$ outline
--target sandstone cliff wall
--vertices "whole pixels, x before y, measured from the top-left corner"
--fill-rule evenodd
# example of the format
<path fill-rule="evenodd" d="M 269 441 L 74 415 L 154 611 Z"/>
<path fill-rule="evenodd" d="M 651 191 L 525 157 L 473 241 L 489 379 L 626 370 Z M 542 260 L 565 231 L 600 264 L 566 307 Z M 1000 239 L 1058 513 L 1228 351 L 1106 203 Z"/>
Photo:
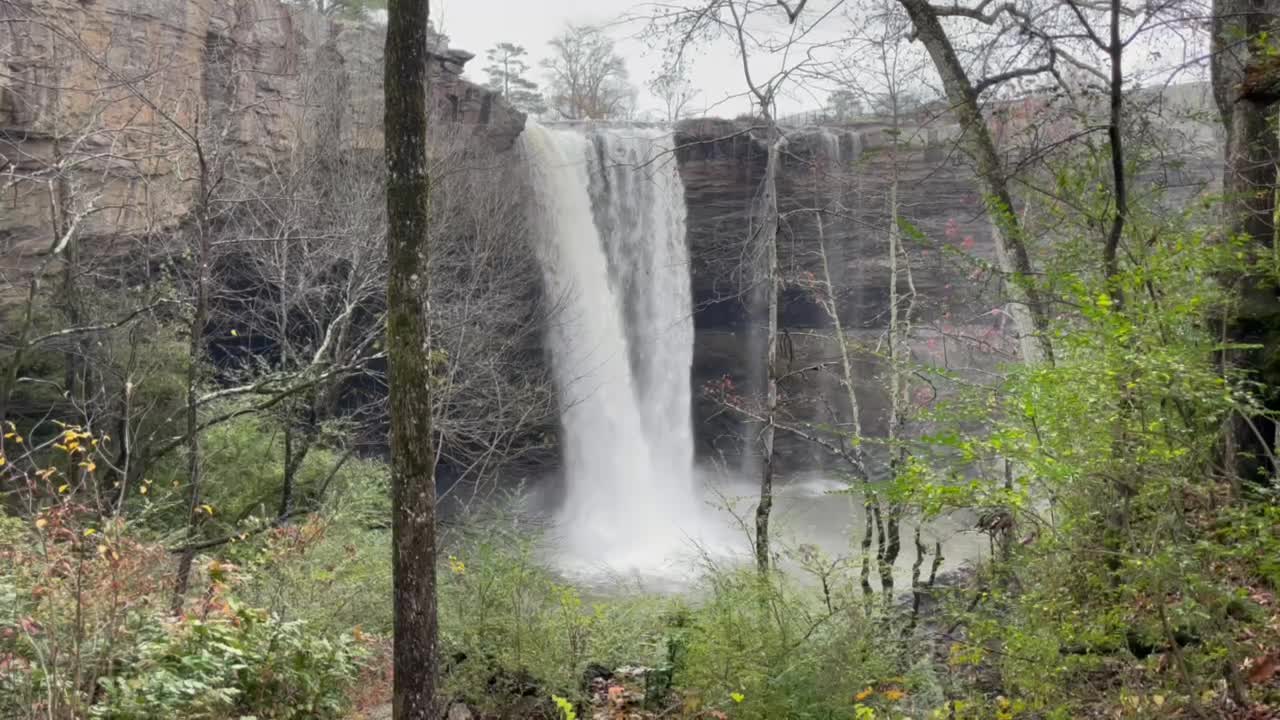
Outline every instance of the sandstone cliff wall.
<path fill-rule="evenodd" d="M 1000 278 L 988 269 L 998 264 L 981 194 L 970 165 L 956 145 L 960 130 L 946 115 L 929 107 L 905 121 L 896 160 L 889 152 L 890 135 L 883 119 L 864 118 L 839 127 L 790 128 L 778 185 L 782 221 L 778 238 L 784 283 L 779 320 L 784 337 L 781 373 L 838 364 L 838 349 L 831 336 L 832 325 L 807 283 L 822 276 L 821 246 L 825 244 L 840 319 L 851 338 L 863 348 L 856 355 L 861 427 L 870 435 L 884 435 L 889 414 L 883 356 L 889 319 L 890 277 L 888 247 L 890 184 L 897 179 L 899 212 L 911 227 L 904 240 L 912 276 L 899 275 L 899 293 L 914 292 L 912 353 L 917 362 L 933 363 L 979 379 L 996 365 L 1016 360 L 1016 338 L 1007 316 L 1000 312 Z M 745 122 L 699 119 L 682 122 L 677 130 L 678 159 L 686 191 L 696 313 L 695 386 L 730 376 L 739 388 L 757 388 L 764 372 L 752 359 L 763 356 L 761 325 L 765 310 L 745 266 L 749 214 L 765 171 L 765 145 Z M 1141 138 L 1147 158 L 1136 192 L 1159 189 L 1172 210 L 1180 211 L 1194 195 L 1215 188 L 1220 168 L 1221 135 L 1207 84 L 1190 84 L 1135 96 L 1131 133 Z M 1056 112 L 1043 98 L 1032 98 L 991 107 L 989 121 L 1014 167 L 1018 159 L 1077 132 L 1091 107 Z M 851 412 L 833 372 L 810 371 L 783 390 L 783 419 L 829 427 L 849 423 Z M 737 448 L 748 429 L 704 398 L 695 410 L 702 450 Z M 786 433 L 779 435 L 779 451 L 792 467 L 809 465 L 824 455 Z M 1051 246 L 1055 228 L 1031 213 L 1032 242 Z"/>
<path fill-rule="evenodd" d="M 130 234 L 163 232 L 182 222 L 197 193 L 202 161 L 227 182 L 252 182 L 306 151 L 321 153 L 341 147 L 380 151 L 382 143 L 382 53 L 384 29 L 375 25 L 319 16 L 278 0 L 22 0 L 0 4 L 0 59 L 10 70 L 0 74 L 0 169 L 6 177 L 0 204 L 0 254 L 11 260 L 47 249 L 58 228 L 76 219 L 81 235 L 106 242 Z M 495 142 L 509 144 L 523 127 L 524 117 L 459 75 L 470 54 L 447 48 L 447 38 L 433 34 L 432 99 L 439 117 L 491 128 Z"/>

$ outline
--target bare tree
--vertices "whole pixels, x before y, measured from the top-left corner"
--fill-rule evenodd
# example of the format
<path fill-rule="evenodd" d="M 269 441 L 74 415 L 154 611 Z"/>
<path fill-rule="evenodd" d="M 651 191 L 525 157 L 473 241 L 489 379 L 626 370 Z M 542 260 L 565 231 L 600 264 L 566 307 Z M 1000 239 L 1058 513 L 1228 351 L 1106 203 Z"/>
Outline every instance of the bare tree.
<path fill-rule="evenodd" d="M 627 117 L 633 109 L 635 92 L 629 83 L 627 68 L 623 59 L 615 50 L 614 43 L 603 31 L 596 27 L 570 24 L 550 44 L 552 56 L 542 63 L 549 80 L 551 108 L 563 118 L 576 120 L 589 119 L 601 120 Z"/>
<path fill-rule="evenodd" d="M 679 120 L 686 114 L 686 110 L 698 93 L 692 86 L 687 76 L 687 69 L 684 63 L 680 62 L 663 69 L 660 73 L 649 82 L 649 88 L 664 104 L 666 122 L 675 122 Z"/>
<path fill-rule="evenodd" d="M 286 0 L 322 15 L 331 16 L 344 16 L 354 18 L 363 18 L 369 11 L 385 8 L 387 3 L 383 0 Z"/>
<path fill-rule="evenodd" d="M 439 714 L 436 687 L 438 664 L 438 624 L 435 587 L 435 456 L 431 426 L 432 402 L 431 346 L 428 315 L 429 201 L 430 187 L 426 106 L 429 17 L 428 3 L 411 0 L 390 0 L 385 61 L 385 148 L 387 168 L 387 337 L 391 415 L 393 514 L 394 642 L 394 688 L 393 715 L 396 720 L 436 720 Z"/>
<path fill-rule="evenodd" d="M 1053 355 L 1049 334 L 1049 311 L 1041 292 L 1034 284 L 1034 273 L 1023 230 L 1016 213 L 1001 159 L 979 104 L 979 93 L 1002 81 L 1047 71 L 1048 65 L 1035 64 L 972 82 L 940 19 L 952 15 L 981 16 L 983 8 L 971 11 L 966 8 L 939 8 L 924 0 L 900 0 L 915 27 L 915 35 L 927 50 L 937 71 L 952 111 L 956 114 L 963 132 L 963 145 L 973 161 L 986 203 L 1001 266 L 1008 280 L 1007 289 L 1013 300 L 1014 316 L 1019 322 L 1024 360 L 1029 362 L 1052 361 Z"/>

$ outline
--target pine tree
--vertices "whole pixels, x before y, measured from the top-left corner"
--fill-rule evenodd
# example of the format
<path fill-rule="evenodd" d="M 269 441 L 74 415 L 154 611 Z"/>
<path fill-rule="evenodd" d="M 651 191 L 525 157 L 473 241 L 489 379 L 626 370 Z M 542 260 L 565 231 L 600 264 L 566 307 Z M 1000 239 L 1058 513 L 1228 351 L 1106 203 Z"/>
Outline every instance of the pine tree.
<path fill-rule="evenodd" d="M 524 75 L 531 69 L 524 59 L 527 55 L 526 49 L 519 45 L 504 42 L 497 45 L 487 51 L 486 56 L 489 63 L 484 72 L 489 76 L 488 87 L 501 95 L 513 106 L 529 115 L 538 115 L 546 112 L 547 108 L 536 83 L 527 79 Z"/>

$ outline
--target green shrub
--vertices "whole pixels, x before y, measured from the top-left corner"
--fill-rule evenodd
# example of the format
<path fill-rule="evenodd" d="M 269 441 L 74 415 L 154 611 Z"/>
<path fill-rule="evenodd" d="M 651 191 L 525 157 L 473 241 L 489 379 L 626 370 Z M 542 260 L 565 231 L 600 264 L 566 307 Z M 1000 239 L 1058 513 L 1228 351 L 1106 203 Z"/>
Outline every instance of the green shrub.
<path fill-rule="evenodd" d="M 341 718 L 348 704 L 345 692 L 356 676 L 360 651 L 348 635 L 330 639 L 313 634 L 304 622 L 282 622 L 263 611 L 246 608 L 231 600 L 216 603 L 211 617 L 154 625 L 118 674 L 101 680 L 103 699 L 91 710 L 94 717 L 110 720 L 141 720 L 162 717 L 209 719 L 250 716 L 286 720 L 309 718 Z"/>
<path fill-rule="evenodd" d="M 482 521 L 483 530 L 471 533 L 442 561 L 438 586 L 442 653 L 446 667 L 444 681 L 447 691 L 485 711 L 503 709 L 516 697 L 537 688 L 540 696 L 580 697 L 580 680 L 588 662 L 612 667 L 625 664 L 652 666 L 659 659 L 663 642 L 661 619 L 663 602 L 644 597 L 587 603 L 575 588 L 557 579 L 537 558 L 533 540 Z"/>
<path fill-rule="evenodd" d="M 899 717 L 917 702 L 917 696 L 933 696 L 925 667 L 913 671 L 906 662 L 907 646 L 898 623 L 890 616 L 868 607 L 852 582 L 839 583 L 851 590 L 834 595 L 830 606 L 820 590 L 798 584 L 778 572 L 765 580 L 754 569 L 714 570 L 708 575 L 705 602 L 692 611 L 684 637 L 685 652 L 676 667 L 675 684 L 695 708 L 719 708 L 741 719 Z"/>
<path fill-rule="evenodd" d="M 366 528 L 346 516 L 325 514 L 302 523 L 273 529 L 246 562 L 249 576 L 237 592 L 246 602 L 265 609 L 287 621 L 302 620 L 319 631 L 331 634 L 347 633 L 358 627 L 365 631 L 378 634 L 390 634 L 392 627 L 392 589 L 390 535 L 387 530 Z"/>

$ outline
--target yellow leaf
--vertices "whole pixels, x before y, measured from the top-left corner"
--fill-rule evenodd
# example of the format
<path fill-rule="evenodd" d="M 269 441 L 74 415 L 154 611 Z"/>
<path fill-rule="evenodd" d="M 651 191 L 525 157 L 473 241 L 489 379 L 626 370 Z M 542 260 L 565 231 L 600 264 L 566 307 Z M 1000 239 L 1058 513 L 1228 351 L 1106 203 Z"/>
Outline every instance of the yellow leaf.
<path fill-rule="evenodd" d="M 740 703 L 744 701 L 745 697 L 742 693 L 736 692 L 732 692 L 730 696 L 734 703 Z"/>
<path fill-rule="evenodd" d="M 59 494 L 66 494 L 69 490 L 69 484 L 62 484 L 58 489 Z"/>
<path fill-rule="evenodd" d="M 891 689 L 884 692 L 884 697 L 891 702 L 897 702 L 905 697 L 905 692 L 897 689 Z"/>
<path fill-rule="evenodd" d="M 855 695 L 855 701 L 860 702 L 870 697 L 874 694 L 874 689 L 868 687 Z"/>
<path fill-rule="evenodd" d="M 7 462 L 7 461 L 3 455 L 0 455 L 0 467 L 3 467 Z"/>
<path fill-rule="evenodd" d="M 237 330 L 233 329 L 231 331 L 231 336 L 236 337 L 238 337 L 238 333 Z"/>
<path fill-rule="evenodd" d="M 142 485 L 140 489 L 140 493 L 144 495 L 148 493 L 148 488 L 146 485 Z"/>
<path fill-rule="evenodd" d="M 204 504 L 200 506 L 203 511 L 210 515 L 214 515 L 214 508 L 208 504 Z"/>
<path fill-rule="evenodd" d="M 84 531 L 83 536 L 87 537 L 91 536 L 97 533 L 96 529 L 92 528 L 89 528 Z"/>

